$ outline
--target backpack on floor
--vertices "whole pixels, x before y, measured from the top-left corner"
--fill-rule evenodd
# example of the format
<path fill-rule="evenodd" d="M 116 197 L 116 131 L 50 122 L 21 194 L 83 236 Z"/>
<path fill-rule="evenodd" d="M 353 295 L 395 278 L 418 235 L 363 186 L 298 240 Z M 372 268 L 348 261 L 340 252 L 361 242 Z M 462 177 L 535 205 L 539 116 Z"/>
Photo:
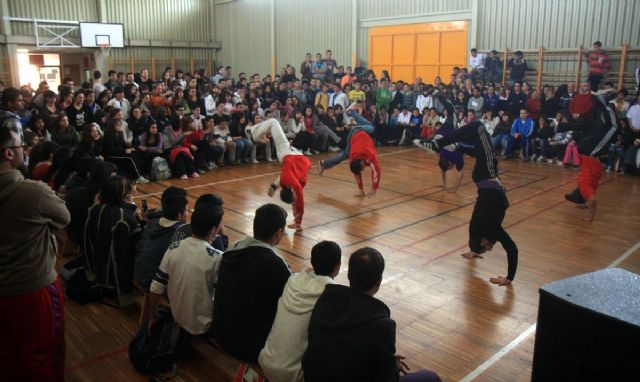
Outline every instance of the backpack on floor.
<path fill-rule="evenodd" d="M 151 180 L 165 180 L 171 178 L 171 171 L 168 162 L 162 157 L 158 156 L 153 159 L 151 169 Z"/>
<path fill-rule="evenodd" d="M 129 359 L 133 366 L 138 372 L 151 375 L 166 372 L 171 370 L 175 367 L 177 353 L 183 351 L 188 341 L 188 336 L 184 335 L 181 328 L 174 320 L 169 308 L 161 306 L 158 310 L 157 319 L 149 332 L 147 329 L 147 322 L 143 323 L 138 332 L 132 340 L 129 346 Z"/>

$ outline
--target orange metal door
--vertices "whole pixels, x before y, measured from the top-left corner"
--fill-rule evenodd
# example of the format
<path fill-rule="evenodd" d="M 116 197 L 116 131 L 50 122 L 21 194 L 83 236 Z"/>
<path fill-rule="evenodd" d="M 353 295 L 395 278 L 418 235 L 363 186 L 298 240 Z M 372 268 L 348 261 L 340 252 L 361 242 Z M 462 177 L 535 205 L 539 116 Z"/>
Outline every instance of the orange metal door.
<path fill-rule="evenodd" d="M 453 66 L 465 67 L 467 59 L 467 21 L 461 21 L 450 22 L 417 24 L 369 28 L 369 66 L 379 78 L 382 70 L 387 70 L 394 81 L 402 80 L 411 83 L 415 82 L 416 77 L 421 77 L 424 83 L 433 83 L 435 77 L 440 76 L 444 82 L 448 82 Z"/>

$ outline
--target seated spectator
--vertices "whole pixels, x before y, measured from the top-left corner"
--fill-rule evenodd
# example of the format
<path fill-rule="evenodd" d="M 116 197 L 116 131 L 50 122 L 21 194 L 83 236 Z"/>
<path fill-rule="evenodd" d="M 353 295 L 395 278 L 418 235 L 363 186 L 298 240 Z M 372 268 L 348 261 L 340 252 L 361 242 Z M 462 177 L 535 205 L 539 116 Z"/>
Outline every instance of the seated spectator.
<path fill-rule="evenodd" d="M 194 212 L 191 220 L 192 234 L 189 238 L 173 243 L 165 253 L 150 288 L 148 326 L 150 330 L 156 320 L 156 312 L 160 296 L 166 293 L 170 302 L 172 315 L 176 323 L 187 332 L 193 335 L 200 335 L 208 332 L 211 328 L 213 316 L 213 304 L 212 299 L 218 278 L 223 253 L 211 247 L 209 243 L 213 240 L 222 224 L 222 220 L 224 211 L 221 205 L 213 205 L 207 204 L 198 206 Z"/>
<path fill-rule="evenodd" d="M 216 249 L 223 252 L 227 250 L 228 244 L 228 237 L 224 232 L 224 225 L 219 230 L 217 235 L 211 243 L 212 246 Z M 198 208 L 202 204 L 223 205 L 223 199 L 217 195 L 211 194 L 203 194 L 196 200 L 194 208 Z M 171 241 L 172 243 L 190 237 L 192 233 L 191 225 L 187 223 L 182 225 L 175 231 Z"/>
<path fill-rule="evenodd" d="M 511 131 L 512 125 L 509 114 L 505 112 L 501 115 L 499 123 L 496 126 L 492 135 L 492 143 L 493 149 L 497 154 L 500 147 L 502 148 L 502 159 L 505 160 L 509 159 L 513 143 L 513 139 L 511 135 Z"/>
<path fill-rule="evenodd" d="M 548 162 L 553 164 L 558 163 L 563 166 L 563 161 L 565 154 L 567 146 L 572 139 L 572 131 L 564 132 L 558 132 L 557 129 L 558 123 L 564 119 L 565 123 L 567 118 L 563 118 L 563 113 L 558 112 L 555 118 L 551 120 L 550 124 L 554 131 L 554 135 L 549 139 L 550 152 L 548 154 L 549 157 Z"/>
<path fill-rule="evenodd" d="M 95 205 L 89 209 L 84 236 L 87 276 L 90 281 L 94 281 L 98 287 L 113 291 L 117 295 L 119 306 L 128 306 L 135 302 L 132 295 L 132 286 L 134 262 L 134 236 L 139 232 L 139 224 L 135 217 L 136 205 L 131 202 L 132 185 L 122 176 L 113 176 L 106 180 L 102 187 L 100 194 L 100 204 Z"/>
<path fill-rule="evenodd" d="M 95 123 L 84 125 L 81 136 L 80 145 L 79 143 L 77 158 L 93 158 L 102 160 L 104 159 L 102 155 L 103 151 L 103 136 L 100 134 L 99 125 Z"/>
<path fill-rule="evenodd" d="M 286 382 L 303 381 L 301 360 L 307 345 L 307 337 L 309 320 L 313 309 L 317 300 L 324 290 L 326 285 L 334 283 L 333 279 L 338 275 L 341 264 L 341 249 L 337 243 L 330 241 L 323 241 L 313 246 L 311 253 L 311 264 L 313 268 L 297 273 L 290 277 L 278 302 L 276 317 L 264 347 L 260 353 L 259 362 L 266 376 L 270 382 Z"/>
<path fill-rule="evenodd" d="M 626 118 L 628 110 L 629 110 L 630 106 L 629 102 L 624 99 L 628 96 L 628 92 L 626 89 L 622 89 L 622 90 L 618 92 L 615 99 L 608 102 L 613 105 L 615 109 L 616 117 L 620 119 L 621 118 Z"/>
<path fill-rule="evenodd" d="M 149 181 L 143 177 L 139 170 L 136 156 L 134 156 L 135 150 L 127 141 L 127 133 L 126 126 L 119 120 L 111 120 L 105 132 L 103 154 L 105 160 L 112 162 L 118 167 L 119 173 L 128 178 L 135 180 L 136 183 L 148 183 Z M 114 115 L 121 115 L 122 113 L 116 109 Z"/>
<path fill-rule="evenodd" d="M 178 144 L 174 145 L 170 150 L 169 161 L 172 167 L 172 174 L 182 180 L 186 180 L 190 177 L 195 179 L 200 177 L 194 164 L 194 156 L 193 154 L 197 149 L 190 137 L 196 133 L 195 129 L 193 126 L 193 119 L 190 117 L 184 117 L 180 123 L 180 130 L 183 136 L 178 140 Z"/>
<path fill-rule="evenodd" d="M 543 117 L 539 117 L 538 125 L 535 136 L 532 142 L 532 156 L 537 157 L 537 161 L 541 162 L 547 160 L 547 156 L 549 147 L 550 140 L 555 134 L 554 128 L 551 125 L 550 121 Z"/>
<path fill-rule="evenodd" d="M 381 285 L 385 263 L 381 253 L 372 248 L 361 248 L 350 256 L 348 273 L 349 287 L 337 284 L 328 284 L 314 307 L 310 320 L 308 332 L 308 346 L 302 361 L 305 382 L 324 381 L 417 381 L 440 381 L 439 377 L 433 372 L 425 370 L 399 377 L 400 372 L 406 373 L 407 368 L 403 361 L 404 357 L 396 354 L 396 324 L 390 317 L 390 310 L 383 302 L 373 297 L 378 291 Z"/>
<path fill-rule="evenodd" d="M 541 108 L 542 102 L 540 97 L 540 93 L 537 89 L 532 91 L 532 96 L 527 99 L 526 104 L 526 108 L 528 113 L 532 120 L 536 121 L 540 118 L 541 112 Z"/>
<path fill-rule="evenodd" d="M 586 120 L 590 120 L 593 116 L 594 109 L 594 105 L 593 96 L 591 92 L 591 84 L 588 82 L 584 82 L 580 84 L 580 89 L 578 93 L 574 95 L 569 104 L 569 111 L 574 119 Z"/>
<path fill-rule="evenodd" d="M 481 93 L 479 87 L 474 87 L 472 93 L 471 97 L 469 97 L 467 104 L 467 111 L 473 111 L 476 118 L 480 118 L 482 116 L 484 107 L 484 98 Z"/>
<path fill-rule="evenodd" d="M 533 151 L 531 147 L 532 139 L 532 134 L 534 133 L 535 123 L 528 115 L 526 108 L 521 108 L 519 115 L 520 117 L 514 121 L 511 130 L 511 135 L 514 142 L 519 142 L 521 149 L 521 158 L 525 161 L 529 160 L 529 158 Z"/>
<path fill-rule="evenodd" d="M 290 275 L 289 268 L 285 261 L 274 252 L 274 247 L 279 244 L 284 234 L 286 224 L 287 214 L 284 209 L 274 204 L 266 204 L 256 210 L 253 225 L 254 237 L 247 237 L 234 244 L 223 256 L 220 266 L 218 283 L 215 291 L 212 334 L 220 346 L 228 353 L 244 362 L 251 363 L 257 362 L 259 353 L 264 346 L 276 315 L 278 300 Z"/>
<path fill-rule="evenodd" d="M 440 118 L 437 114 L 437 108 L 433 107 L 428 110 L 425 107 L 421 130 L 421 138 L 428 139 L 434 135 L 436 131 L 436 124 L 440 122 Z"/>
<path fill-rule="evenodd" d="M 246 125 L 246 117 L 241 113 L 235 113 L 229 126 L 230 133 L 232 140 L 236 146 L 236 164 L 247 163 L 253 162 L 258 163 L 254 156 L 252 159 L 252 154 L 255 154 L 254 145 L 251 140 L 246 137 L 245 129 Z"/>
<path fill-rule="evenodd" d="M 187 193 L 184 189 L 172 186 L 164 190 L 161 197 L 161 204 L 162 206 L 161 217 L 155 218 L 150 218 L 147 222 L 143 230 L 142 235 L 136 246 L 136 255 L 134 271 L 134 279 L 143 289 L 148 290 L 152 280 L 158 269 L 164 255 L 172 241 L 172 237 L 180 226 L 186 223 L 188 216 L 187 203 L 188 205 Z"/>
<path fill-rule="evenodd" d="M 493 135 L 494 131 L 500 120 L 498 116 L 494 116 L 494 114 L 493 109 L 489 108 L 485 108 L 485 109 L 484 113 L 482 117 L 482 121 L 487 131 L 490 135 Z"/>
<path fill-rule="evenodd" d="M 53 131 L 51 136 L 51 140 L 56 143 L 62 147 L 69 149 L 78 145 L 78 136 L 77 132 L 75 128 L 69 124 L 69 120 L 67 116 L 63 114 L 61 114 Z"/>
<path fill-rule="evenodd" d="M 163 154 L 164 140 L 164 135 L 159 130 L 156 122 L 151 122 L 148 128 L 148 131 L 142 134 L 139 138 L 139 144 L 137 148 L 141 171 L 148 178 L 151 173 L 151 170 L 153 159 Z"/>
<path fill-rule="evenodd" d="M 43 180 L 52 164 L 53 158 L 55 154 L 59 149 L 60 147 L 57 143 L 48 141 L 42 141 L 31 148 L 28 167 L 28 173 L 30 178 L 34 180 Z"/>
<path fill-rule="evenodd" d="M 74 185 L 66 185 L 65 204 L 71 216 L 71 220 L 67 228 L 67 233 L 71 241 L 81 246 L 81 252 L 84 252 L 84 234 L 88 211 L 93 205 L 100 203 L 99 196 L 100 190 L 108 178 L 116 175 L 117 168 L 113 163 L 94 160 L 85 160 L 80 163 L 78 172 L 74 178 Z M 83 176 L 84 170 L 88 166 L 88 173 Z"/>
<path fill-rule="evenodd" d="M 608 150 L 607 165 L 605 171 L 608 173 L 612 171 L 617 172 L 622 171 L 623 164 L 625 156 L 625 137 L 629 135 L 629 128 L 627 118 L 619 118 L 618 123 L 619 129 L 613 140 L 610 144 Z"/>
<path fill-rule="evenodd" d="M 150 125 L 152 121 L 152 119 L 146 115 L 144 115 L 140 106 L 133 106 L 131 112 L 131 117 L 127 120 L 128 128 L 132 134 L 133 139 L 132 142 L 133 146 L 137 146 L 140 142 L 140 136 L 148 131 Z"/>

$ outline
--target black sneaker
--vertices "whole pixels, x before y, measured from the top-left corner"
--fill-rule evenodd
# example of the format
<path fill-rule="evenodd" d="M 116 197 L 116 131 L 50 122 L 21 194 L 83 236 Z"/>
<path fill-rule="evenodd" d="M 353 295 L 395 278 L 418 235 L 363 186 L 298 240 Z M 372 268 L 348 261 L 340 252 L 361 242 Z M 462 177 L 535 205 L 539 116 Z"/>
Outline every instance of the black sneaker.
<path fill-rule="evenodd" d="M 578 188 L 574 189 L 570 194 L 565 194 L 565 196 L 564 196 L 566 200 L 579 205 L 585 204 L 585 200 L 581 194 Z"/>
<path fill-rule="evenodd" d="M 417 147 L 419 147 L 431 152 L 437 152 L 438 150 L 438 146 L 436 142 L 432 140 L 419 139 L 415 139 L 414 141 L 413 139 L 413 144 Z"/>

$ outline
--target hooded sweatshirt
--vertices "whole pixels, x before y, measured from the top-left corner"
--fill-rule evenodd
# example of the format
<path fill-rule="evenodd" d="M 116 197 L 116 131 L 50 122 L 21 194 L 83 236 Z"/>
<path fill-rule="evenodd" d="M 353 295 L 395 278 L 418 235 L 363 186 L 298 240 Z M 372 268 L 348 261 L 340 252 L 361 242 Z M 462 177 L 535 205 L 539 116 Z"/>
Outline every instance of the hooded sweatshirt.
<path fill-rule="evenodd" d="M 151 282 L 155 275 L 165 253 L 172 242 L 172 238 L 175 232 L 183 223 L 163 218 L 150 220 L 146 225 L 136 249 L 137 255 L 135 260 L 134 273 L 134 280 L 142 286 L 145 290 L 149 289 Z"/>
<path fill-rule="evenodd" d="M 394 358 L 395 352 L 396 326 L 390 315 L 389 308 L 381 301 L 365 293 L 346 286 L 334 284 L 327 285 L 324 292 L 318 300 L 311 316 L 308 332 L 308 346 L 303 358 L 304 378 L 306 382 L 326 381 L 356 381 L 381 382 L 398 381 L 399 377 Z"/>
<path fill-rule="evenodd" d="M 308 324 L 316 302 L 324 290 L 326 285 L 335 283 L 329 276 L 317 276 L 314 272 L 301 272 L 292 276 L 285 286 L 282 296 L 279 300 L 276 316 L 265 346 L 260 353 L 259 362 L 269 381 L 274 382 L 285 382 L 304 381 L 301 363 L 304 352 L 307 347 Z"/>
<path fill-rule="evenodd" d="M 224 350 L 232 356 L 248 363 L 257 363 L 258 356 L 265 343 L 276 315 L 278 300 L 290 275 L 288 266 L 283 259 L 277 256 L 270 244 L 248 237 L 234 244 L 231 250 L 224 253 L 220 266 L 214 300 L 212 335 Z"/>
<path fill-rule="evenodd" d="M 57 249 L 57 243 L 53 232 L 63 229 L 71 219 L 64 202 L 44 183 L 25 179 L 19 171 L 12 170 L 0 173 L 0 216 L 4 217 L 0 221 L 0 296 L 15 296 L 35 291 L 52 283 L 56 279 L 55 265 Z"/>

